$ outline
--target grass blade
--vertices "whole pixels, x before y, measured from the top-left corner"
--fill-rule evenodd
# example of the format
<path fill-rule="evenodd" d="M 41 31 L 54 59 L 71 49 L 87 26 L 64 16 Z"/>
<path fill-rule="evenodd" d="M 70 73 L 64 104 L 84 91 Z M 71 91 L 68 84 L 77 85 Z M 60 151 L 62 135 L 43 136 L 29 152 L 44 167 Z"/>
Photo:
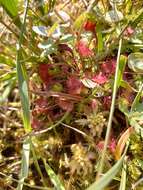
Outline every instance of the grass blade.
<path fill-rule="evenodd" d="M 102 190 L 111 182 L 118 172 L 122 166 L 123 162 L 126 152 L 125 150 L 125 152 L 121 158 L 117 162 L 106 174 L 97 181 L 95 182 L 88 188 L 85 190 Z"/>
<path fill-rule="evenodd" d="M 31 131 L 30 120 L 30 105 L 29 101 L 28 86 L 28 80 L 25 65 L 23 61 L 22 50 L 21 43 L 22 45 L 23 40 L 23 36 L 25 28 L 26 20 L 27 11 L 28 7 L 28 3 L 29 1 L 27 0 L 27 5 L 25 11 L 23 23 L 21 30 L 21 32 L 18 46 L 17 53 L 16 65 L 17 73 L 18 83 L 19 85 L 19 89 L 21 101 L 23 112 L 23 117 L 24 127 L 26 132 L 30 132 Z"/>
<path fill-rule="evenodd" d="M 30 132 L 31 131 L 30 118 L 30 105 L 28 91 L 27 75 L 25 65 L 23 61 L 22 49 L 21 45 L 23 41 L 24 37 L 24 33 L 26 26 L 26 19 L 28 8 L 29 1 L 27 0 L 26 3 L 24 15 L 23 22 L 21 29 L 21 30 L 18 47 L 17 52 L 16 67 L 17 71 L 17 75 L 19 87 L 19 90 L 21 101 L 23 113 L 23 118 L 24 128 L 26 132 Z M 23 147 L 22 162 L 20 178 L 17 190 L 22 190 L 23 188 L 23 184 L 25 179 L 28 175 L 29 165 L 30 145 L 30 141 L 29 137 L 27 137 L 24 142 Z"/>
<path fill-rule="evenodd" d="M 21 23 L 18 13 L 18 0 L 0 0 L 0 4 L 11 18 L 12 18 L 14 24 L 20 28 L 21 27 Z"/>
<path fill-rule="evenodd" d="M 126 156 L 123 164 L 121 179 L 121 181 L 119 190 L 126 190 L 126 182 L 127 172 L 127 168 L 126 159 L 127 161 Z"/>
<path fill-rule="evenodd" d="M 104 169 L 104 162 L 107 148 L 110 135 L 111 128 L 112 124 L 112 120 L 114 112 L 115 103 L 117 90 L 119 81 L 117 80 L 119 80 L 118 73 L 119 75 L 119 70 L 120 56 L 122 44 L 122 39 L 120 39 L 118 52 L 117 59 L 117 63 L 116 67 L 115 78 L 113 90 L 112 100 L 111 107 L 110 111 L 108 124 L 107 126 L 107 130 L 106 134 L 104 147 L 102 153 L 101 160 L 99 164 L 99 168 L 98 170 L 97 177 L 101 174 L 103 169 Z"/>
<path fill-rule="evenodd" d="M 28 176 L 29 164 L 30 147 L 30 141 L 29 137 L 27 137 L 24 142 L 23 145 L 22 161 L 21 168 L 20 178 L 19 183 L 17 189 L 18 190 L 22 190 L 23 188 L 24 179 Z"/>
<path fill-rule="evenodd" d="M 28 92 L 27 77 L 24 64 L 21 64 L 20 61 L 21 56 L 22 55 L 18 54 L 17 61 L 17 74 L 19 86 L 19 89 L 21 101 L 23 112 L 23 119 L 24 127 L 26 132 L 30 132 L 31 131 L 30 120 L 30 108 L 29 97 Z"/>
<path fill-rule="evenodd" d="M 65 189 L 61 182 L 50 166 L 47 164 L 45 159 L 43 159 L 43 160 L 45 167 L 46 171 L 50 178 L 56 189 L 57 190 L 65 190 Z"/>

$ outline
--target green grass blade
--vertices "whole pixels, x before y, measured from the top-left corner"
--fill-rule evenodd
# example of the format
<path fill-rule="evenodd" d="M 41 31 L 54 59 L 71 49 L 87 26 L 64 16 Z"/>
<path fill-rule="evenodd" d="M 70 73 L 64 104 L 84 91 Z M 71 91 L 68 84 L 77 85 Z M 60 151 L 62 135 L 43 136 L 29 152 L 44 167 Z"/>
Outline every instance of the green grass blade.
<path fill-rule="evenodd" d="M 107 188 L 107 186 L 113 179 L 119 171 L 121 169 L 125 155 L 125 152 L 124 154 L 110 170 L 102 177 L 97 181 L 95 182 L 88 188 L 85 190 L 103 190 L 106 186 Z"/>
<path fill-rule="evenodd" d="M 24 142 L 23 145 L 22 161 L 21 168 L 20 178 L 19 183 L 17 189 L 18 190 L 22 190 L 23 188 L 24 179 L 27 178 L 28 174 L 29 167 L 29 163 L 30 147 L 30 141 L 29 137 L 27 137 Z"/>
<path fill-rule="evenodd" d="M 104 164 L 106 152 L 109 140 L 111 128 L 112 126 L 112 122 L 114 111 L 116 98 L 117 88 L 118 90 L 119 76 L 118 78 L 119 71 L 120 65 L 119 67 L 120 62 L 120 58 L 122 43 L 122 39 L 120 39 L 119 44 L 117 59 L 116 69 L 115 76 L 113 91 L 111 106 L 110 110 L 109 119 L 107 127 L 106 135 L 105 140 L 104 147 L 102 152 L 101 159 L 99 165 L 98 174 L 97 172 L 97 177 L 101 174 L 103 169 L 104 169 Z"/>
<path fill-rule="evenodd" d="M 30 132 L 31 131 L 30 120 L 30 106 L 28 90 L 28 79 L 26 70 L 24 62 L 23 63 L 22 49 L 21 45 L 23 41 L 23 36 L 25 28 L 26 18 L 28 6 L 28 0 L 27 2 L 27 6 L 25 10 L 24 18 L 23 23 L 21 30 L 21 32 L 18 46 L 17 55 L 16 63 L 17 75 L 19 87 L 19 90 L 21 101 L 23 112 L 23 119 L 24 127 L 26 132 Z"/>
<path fill-rule="evenodd" d="M 65 189 L 57 175 L 55 173 L 49 165 L 47 164 L 45 159 L 43 159 L 43 160 L 47 174 L 48 174 L 52 182 L 56 189 L 57 190 L 65 190 Z"/>
<path fill-rule="evenodd" d="M 30 120 L 30 105 L 29 101 L 28 88 L 27 79 L 26 70 L 24 64 L 21 64 L 20 62 L 20 58 L 21 58 L 20 54 L 18 54 L 17 61 L 17 74 L 19 86 L 19 89 L 21 101 L 23 112 L 23 119 L 24 127 L 26 132 L 30 132 L 31 131 Z"/>
<path fill-rule="evenodd" d="M 18 13 L 18 0 L 0 0 L 0 4 L 11 18 L 12 18 L 14 24 L 20 28 L 21 27 L 21 23 Z"/>
<path fill-rule="evenodd" d="M 27 75 L 25 65 L 25 63 L 21 61 L 23 61 L 22 49 L 21 45 L 23 41 L 24 37 L 24 33 L 26 26 L 26 19 L 28 8 L 29 1 L 27 0 L 26 3 L 24 14 L 23 22 L 20 35 L 18 46 L 17 53 L 16 65 L 18 82 L 19 86 L 19 90 L 21 101 L 23 113 L 23 118 L 24 128 L 26 132 L 30 132 L 31 131 L 30 118 L 30 105 L 28 91 Z M 17 190 L 22 190 L 23 188 L 23 184 L 26 177 L 27 179 L 29 167 L 30 144 L 30 140 L 29 137 L 27 137 L 24 142 L 23 147 L 22 161 L 20 178 Z"/>
<path fill-rule="evenodd" d="M 125 157 L 123 165 L 122 170 L 121 180 L 119 190 L 126 190 L 126 182 L 127 172 L 127 168 L 126 159 L 127 161 L 126 157 Z"/>

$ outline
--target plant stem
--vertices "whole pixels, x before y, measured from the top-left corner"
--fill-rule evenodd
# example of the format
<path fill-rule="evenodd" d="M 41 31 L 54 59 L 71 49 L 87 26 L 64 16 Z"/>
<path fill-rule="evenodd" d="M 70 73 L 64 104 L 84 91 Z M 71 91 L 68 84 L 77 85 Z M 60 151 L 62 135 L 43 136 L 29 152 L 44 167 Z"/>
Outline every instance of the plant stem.
<path fill-rule="evenodd" d="M 102 153 L 101 160 L 99 166 L 98 172 L 97 174 L 97 178 L 99 177 L 102 172 L 104 168 L 104 162 L 107 148 L 110 136 L 110 133 L 112 125 L 112 121 L 115 107 L 115 103 L 117 90 L 118 80 L 117 82 L 118 77 L 119 67 L 119 62 L 121 50 L 122 42 L 122 37 L 119 42 L 119 46 L 117 58 L 116 70 L 115 75 L 114 85 L 113 89 L 112 100 L 110 111 L 108 123 L 107 128 L 105 140 L 104 147 Z"/>

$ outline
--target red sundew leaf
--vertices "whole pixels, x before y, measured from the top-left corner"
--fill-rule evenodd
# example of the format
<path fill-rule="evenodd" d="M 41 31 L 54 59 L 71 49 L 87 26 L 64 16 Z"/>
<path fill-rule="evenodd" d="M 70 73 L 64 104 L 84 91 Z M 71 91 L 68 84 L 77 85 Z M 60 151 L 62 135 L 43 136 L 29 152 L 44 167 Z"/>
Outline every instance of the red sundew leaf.
<path fill-rule="evenodd" d="M 123 34 L 126 36 L 132 36 L 130 35 L 134 34 L 135 30 L 130 27 L 127 27 Z"/>
<path fill-rule="evenodd" d="M 64 110 L 67 111 L 72 111 L 74 106 L 74 103 L 73 102 L 61 99 L 58 99 L 57 102 L 58 106 Z"/>
<path fill-rule="evenodd" d="M 48 103 L 46 99 L 41 97 L 41 98 L 36 99 L 35 102 L 37 108 L 37 106 L 40 107 L 45 107 L 49 104 Z"/>
<path fill-rule="evenodd" d="M 103 101 L 104 110 L 105 109 L 109 109 L 111 105 L 111 100 L 112 100 L 111 96 L 104 96 Z"/>
<path fill-rule="evenodd" d="M 95 110 L 97 108 L 98 104 L 96 99 L 92 99 L 91 102 L 91 106 L 92 110 Z"/>
<path fill-rule="evenodd" d="M 113 153 L 115 152 L 116 146 L 116 140 L 113 138 L 112 138 L 108 146 L 109 150 Z"/>
<path fill-rule="evenodd" d="M 32 115 L 35 116 L 44 115 L 42 114 L 46 115 L 48 113 L 49 109 L 44 107 L 37 107 L 39 108 L 35 108 L 32 112 Z"/>
<path fill-rule="evenodd" d="M 108 146 L 108 150 L 112 153 L 114 153 L 116 149 L 116 141 L 113 137 L 112 139 L 110 139 Z M 104 147 L 104 141 L 99 141 L 99 143 L 97 145 L 98 150 L 102 151 Z"/>
<path fill-rule="evenodd" d="M 88 20 L 88 21 L 85 22 L 83 27 L 85 31 L 95 32 L 95 30 L 96 24 L 93 22 Z"/>
<path fill-rule="evenodd" d="M 76 64 L 76 59 L 75 61 L 73 50 L 66 44 L 59 44 L 59 50 L 63 51 L 67 51 L 67 52 L 71 53 L 71 54 L 73 58 L 73 63 Z"/>
<path fill-rule="evenodd" d="M 82 57 L 88 57 L 93 56 L 93 51 L 90 49 L 89 48 L 86 42 L 82 40 L 80 40 L 77 44 L 76 46 L 79 53 Z"/>
<path fill-rule="evenodd" d="M 101 72 L 99 74 L 94 76 L 92 79 L 92 80 L 98 84 L 103 84 L 107 82 L 108 80 L 106 76 Z"/>
<path fill-rule="evenodd" d="M 48 72 L 48 69 L 52 66 L 48 64 L 40 64 L 38 69 L 40 77 L 42 80 L 46 85 L 50 83 L 52 81 L 52 77 L 51 76 Z"/>
<path fill-rule="evenodd" d="M 81 82 L 77 77 L 73 76 L 69 77 L 66 83 L 69 95 L 70 94 L 80 94 L 83 86 Z"/>
<path fill-rule="evenodd" d="M 47 114 L 49 109 L 48 108 L 48 103 L 46 98 L 41 97 L 37 99 L 36 99 L 34 103 L 35 107 L 32 112 L 33 117 L 34 116 L 37 116 L 43 114 Z"/>
<path fill-rule="evenodd" d="M 97 145 L 97 149 L 100 151 L 102 151 L 104 147 L 104 141 L 99 141 L 99 143 Z"/>
<path fill-rule="evenodd" d="M 116 63 L 116 59 L 112 58 L 114 59 L 107 60 L 101 65 L 101 69 L 103 73 L 108 75 L 109 77 L 110 75 L 115 73 Z"/>
<path fill-rule="evenodd" d="M 62 65 L 61 68 L 62 71 L 67 74 L 69 73 L 69 67 L 66 65 Z"/>
<path fill-rule="evenodd" d="M 38 119 L 34 118 L 33 117 L 31 125 L 33 129 L 40 129 L 42 125 L 42 121 L 41 123 Z"/>
<path fill-rule="evenodd" d="M 63 51 L 67 51 L 71 53 L 73 56 L 73 50 L 66 44 L 59 44 L 58 47 L 59 45 L 59 50 Z"/>

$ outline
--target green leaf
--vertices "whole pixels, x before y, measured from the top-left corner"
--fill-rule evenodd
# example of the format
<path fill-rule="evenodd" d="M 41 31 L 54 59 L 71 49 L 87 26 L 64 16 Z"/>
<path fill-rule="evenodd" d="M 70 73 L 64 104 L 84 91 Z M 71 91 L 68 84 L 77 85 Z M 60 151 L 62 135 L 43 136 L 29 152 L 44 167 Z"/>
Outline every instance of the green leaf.
<path fill-rule="evenodd" d="M 39 43 L 38 46 L 39 48 L 44 49 L 44 50 L 41 55 L 41 57 L 44 57 L 50 54 L 55 53 L 57 52 L 57 48 L 58 48 L 56 43 L 51 39 L 49 38 L 48 40 L 42 43 Z"/>
<path fill-rule="evenodd" d="M 125 56 L 121 55 L 120 57 L 119 64 L 118 76 L 117 81 L 117 86 L 119 89 L 120 84 L 122 80 L 123 73 L 125 68 L 127 58 Z"/>
<path fill-rule="evenodd" d="M 98 25 L 96 27 L 96 33 L 98 41 L 97 40 L 98 44 L 98 53 L 102 52 L 104 43 L 103 40 L 102 32 L 101 27 L 102 26 Z"/>
<path fill-rule="evenodd" d="M 128 107 L 128 100 L 127 100 L 124 98 L 120 97 L 118 101 L 118 106 L 120 111 L 123 112 L 127 117 L 129 112 Z"/>
<path fill-rule="evenodd" d="M 48 40 L 38 44 L 38 47 L 41 49 L 47 49 L 51 47 L 55 44 L 53 40 L 50 38 Z"/>
<path fill-rule="evenodd" d="M 135 98 L 133 102 L 131 107 L 131 111 L 137 111 L 137 107 L 139 103 L 139 99 L 140 100 L 143 88 L 143 85 L 142 85 Z"/>
<path fill-rule="evenodd" d="M 13 19 L 13 21 L 15 24 L 16 25 L 20 28 L 21 27 L 21 23 L 18 13 L 18 0 L 0 0 L 0 4 L 11 18 Z"/>
<path fill-rule="evenodd" d="M 56 21 L 50 28 L 48 31 L 48 36 L 50 36 L 54 33 L 57 28 L 58 27 L 59 27 L 58 23 Z"/>
<path fill-rule="evenodd" d="M 51 167 L 47 164 L 46 160 L 43 158 L 43 160 L 45 167 L 46 171 L 50 178 L 56 189 L 57 190 L 65 190 L 64 186 L 63 185 L 58 177 L 54 172 Z"/>
<path fill-rule="evenodd" d="M 105 175 L 104 173 L 104 176 L 99 179 L 99 180 L 95 182 L 88 188 L 85 190 L 103 190 L 106 186 L 107 188 L 107 186 L 113 179 L 119 171 L 121 169 L 125 155 L 125 152 L 122 157 L 117 162 Z"/>
<path fill-rule="evenodd" d="M 139 111 L 135 112 L 131 112 L 128 116 L 128 119 L 131 126 L 134 127 L 135 131 L 143 138 L 143 130 L 142 126 L 143 116 L 143 112 L 137 112 Z"/>
<path fill-rule="evenodd" d="M 121 80 L 120 82 L 120 86 L 129 90 L 130 91 L 136 92 L 136 88 L 135 90 L 127 81 Z"/>
<path fill-rule="evenodd" d="M 61 29 L 58 23 L 56 21 L 56 24 L 55 22 L 51 28 L 49 28 L 48 33 L 48 37 L 52 36 L 55 40 L 56 39 L 60 38 L 61 34 L 62 36 Z"/>
<path fill-rule="evenodd" d="M 64 43 L 69 42 L 74 40 L 76 38 L 71 34 L 68 34 L 64 35 L 64 36 L 60 38 L 60 43 Z"/>
<path fill-rule="evenodd" d="M 74 28 L 76 29 L 80 29 L 88 17 L 88 13 L 86 12 L 83 13 L 79 16 L 78 16 L 73 25 Z"/>
<path fill-rule="evenodd" d="M 143 53 L 137 52 L 135 53 L 131 53 L 128 57 L 128 67 L 135 72 L 143 72 Z"/>

